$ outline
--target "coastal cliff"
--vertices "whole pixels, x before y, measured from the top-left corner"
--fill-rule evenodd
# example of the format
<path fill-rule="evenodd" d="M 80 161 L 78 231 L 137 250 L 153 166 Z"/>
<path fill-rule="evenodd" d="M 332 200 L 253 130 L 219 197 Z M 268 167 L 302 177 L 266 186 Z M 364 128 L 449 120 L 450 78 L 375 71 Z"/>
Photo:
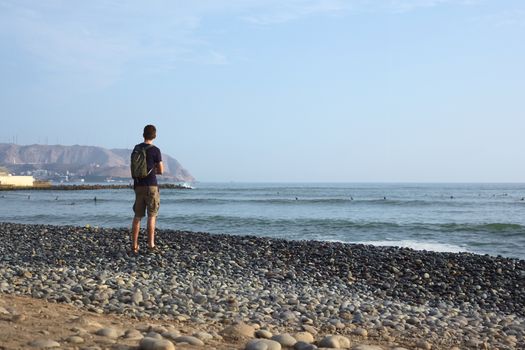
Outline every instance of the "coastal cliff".
<path fill-rule="evenodd" d="M 0 165 L 15 173 L 28 172 L 39 172 L 43 174 L 72 174 L 82 177 L 103 177 L 130 178 L 129 162 L 131 149 L 107 149 L 102 147 L 73 145 L 74 146 L 52 145 L 21 145 L 0 143 Z M 174 158 L 166 154 L 162 154 L 165 172 L 163 177 L 174 181 L 192 182 L 196 179 Z"/>

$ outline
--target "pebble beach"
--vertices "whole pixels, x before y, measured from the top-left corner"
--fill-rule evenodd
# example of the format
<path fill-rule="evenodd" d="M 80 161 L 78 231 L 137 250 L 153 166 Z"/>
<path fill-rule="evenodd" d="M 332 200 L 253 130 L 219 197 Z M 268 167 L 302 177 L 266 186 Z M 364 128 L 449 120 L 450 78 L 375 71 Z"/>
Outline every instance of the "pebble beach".
<path fill-rule="evenodd" d="M 174 334 L 175 330 L 152 333 L 151 329 L 135 329 L 137 340 L 128 348 L 170 348 L 193 342 L 195 348 L 209 349 L 208 340 L 219 340 L 238 331 L 239 349 L 323 348 L 388 349 L 525 349 L 525 260 L 466 253 L 440 253 L 402 248 L 315 241 L 296 241 L 248 236 L 237 236 L 167 230 L 157 230 L 157 252 L 147 252 L 145 234 L 141 233 L 141 249 L 137 255 L 130 253 L 129 229 L 38 225 L 0 223 L 0 294 L 23 296 L 64 304 L 99 315 L 119 315 L 139 320 L 188 323 L 209 331 L 199 335 Z M 126 334 L 112 335 L 116 345 Z M 69 344 L 70 348 L 82 349 L 82 345 Z M 102 327 L 92 332 L 104 332 Z"/>

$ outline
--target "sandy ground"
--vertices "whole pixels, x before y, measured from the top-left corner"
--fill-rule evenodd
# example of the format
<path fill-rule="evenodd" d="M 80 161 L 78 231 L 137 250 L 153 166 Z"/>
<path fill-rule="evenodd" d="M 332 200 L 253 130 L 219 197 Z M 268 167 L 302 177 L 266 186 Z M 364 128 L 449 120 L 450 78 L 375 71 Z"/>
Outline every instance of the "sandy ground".
<path fill-rule="evenodd" d="M 139 340 L 126 340 L 121 338 L 114 340 L 93 334 L 97 330 L 104 327 L 111 327 L 123 332 L 132 329 L 142 329 L 159 326 L 180 331 L 184 335 L 191 335 L 198 331 L 213 332 L 220 332 L 226 325 L 193 324 L 189 322 L 150 320 L 141 320 L 115 315 L 103 315 L 82 310 L 69 305 L 52 303 L 30 297 L 0 294 L 0 350 L 25 349 L 36 349 L 30 344 L 36 340 L 52 340 L 60 343 L 60 349 L 94 350 L 101 349 L 121 350 L 130 349 L 138 349 Z M 193 346 L 185 344 L 177 344 L 176 349 L 202 349 L 219 350 L 244 349 L 247 339 L 232 340 L 224 338 L 219 340 L 215 339 L 206 341 L 205 346 Z M 70 337 L 80 335 L 84 342 L 80 344 L 75 344 L 70 341 Z M 394 346 L 385 342 L 380 344 L 374 340 L 374 345 L 380 345 L 385 349 L 390 349 Z M 370 343 L 367 341 L 361 341 L 352 345 Z M 410 345 L 404 347 L 411 349 Z"/>
<path fill-rule="evenodd" d="M 53 340 L 61 344 L 61 349 L 88 349 L 94 345 L 102 349 L 133 349 L 137 347 L 138 341 L 127 341 L 120 339 L 116 341 L 92 334 L 101 327 L 112 327 L 123 331 L 147 325 L 155 326 L 157 325 L 172 326 L 184 334 L 190 335 L 199 330 L 209 331 L 211 327 L 195 326 L 173 322 L 149 320 L 139 320 L 111 315 L 101 315 L 81 310 L 68 305 L 51 303 L 42 300 L 19 296 L 0 294 L 0 350 L 33 348 L 29 345 L 33 340 L 44 339 Z M 230 349 L 243 349 L 245 341 L 231 342 L 224 340 L 218 341 L 212 340 L 207 342 L 204 347 L 185 345 L 177 345 L 176 349 L 194 349 L 199 348 L 223 350 Z M 87 331 L 80 336 L 86 341 L 81 344 L 74 344 L 68 343 L 67 338 L 79 334 L 79 329 Z"/>

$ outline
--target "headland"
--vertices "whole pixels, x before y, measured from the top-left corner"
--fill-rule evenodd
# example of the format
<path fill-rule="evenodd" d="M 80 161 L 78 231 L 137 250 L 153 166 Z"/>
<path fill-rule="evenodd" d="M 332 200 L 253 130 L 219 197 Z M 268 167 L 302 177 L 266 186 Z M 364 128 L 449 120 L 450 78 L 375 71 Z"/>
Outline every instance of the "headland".
<path fill-rule="evenodd" d="M 52 191 L 68 191 L 91 190 L 107 190 L 130 189 L 134 188 L 132 184 L 81 184 L 59 185 L 53 185 L 49 183 L 45 185 L 31 186 L 0 186 L 0 191 L 12 191 L 29 190 Z M 192 188 L 186 185 L 166 183 L 161 183 L 157 186 L 162 189 L 190 189 Z"/>

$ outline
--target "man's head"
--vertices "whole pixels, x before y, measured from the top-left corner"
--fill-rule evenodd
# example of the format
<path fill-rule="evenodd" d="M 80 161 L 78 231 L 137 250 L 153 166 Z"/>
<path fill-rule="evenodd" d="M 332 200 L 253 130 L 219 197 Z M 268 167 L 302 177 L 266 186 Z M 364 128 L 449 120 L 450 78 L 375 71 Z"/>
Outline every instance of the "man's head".
<path fill-rule="evenodd" d="M 154 125 L 146 125 L 144 128 L 143 136 L 145 140 L 152 140 L 156 138 L 156 129 Z"/>

